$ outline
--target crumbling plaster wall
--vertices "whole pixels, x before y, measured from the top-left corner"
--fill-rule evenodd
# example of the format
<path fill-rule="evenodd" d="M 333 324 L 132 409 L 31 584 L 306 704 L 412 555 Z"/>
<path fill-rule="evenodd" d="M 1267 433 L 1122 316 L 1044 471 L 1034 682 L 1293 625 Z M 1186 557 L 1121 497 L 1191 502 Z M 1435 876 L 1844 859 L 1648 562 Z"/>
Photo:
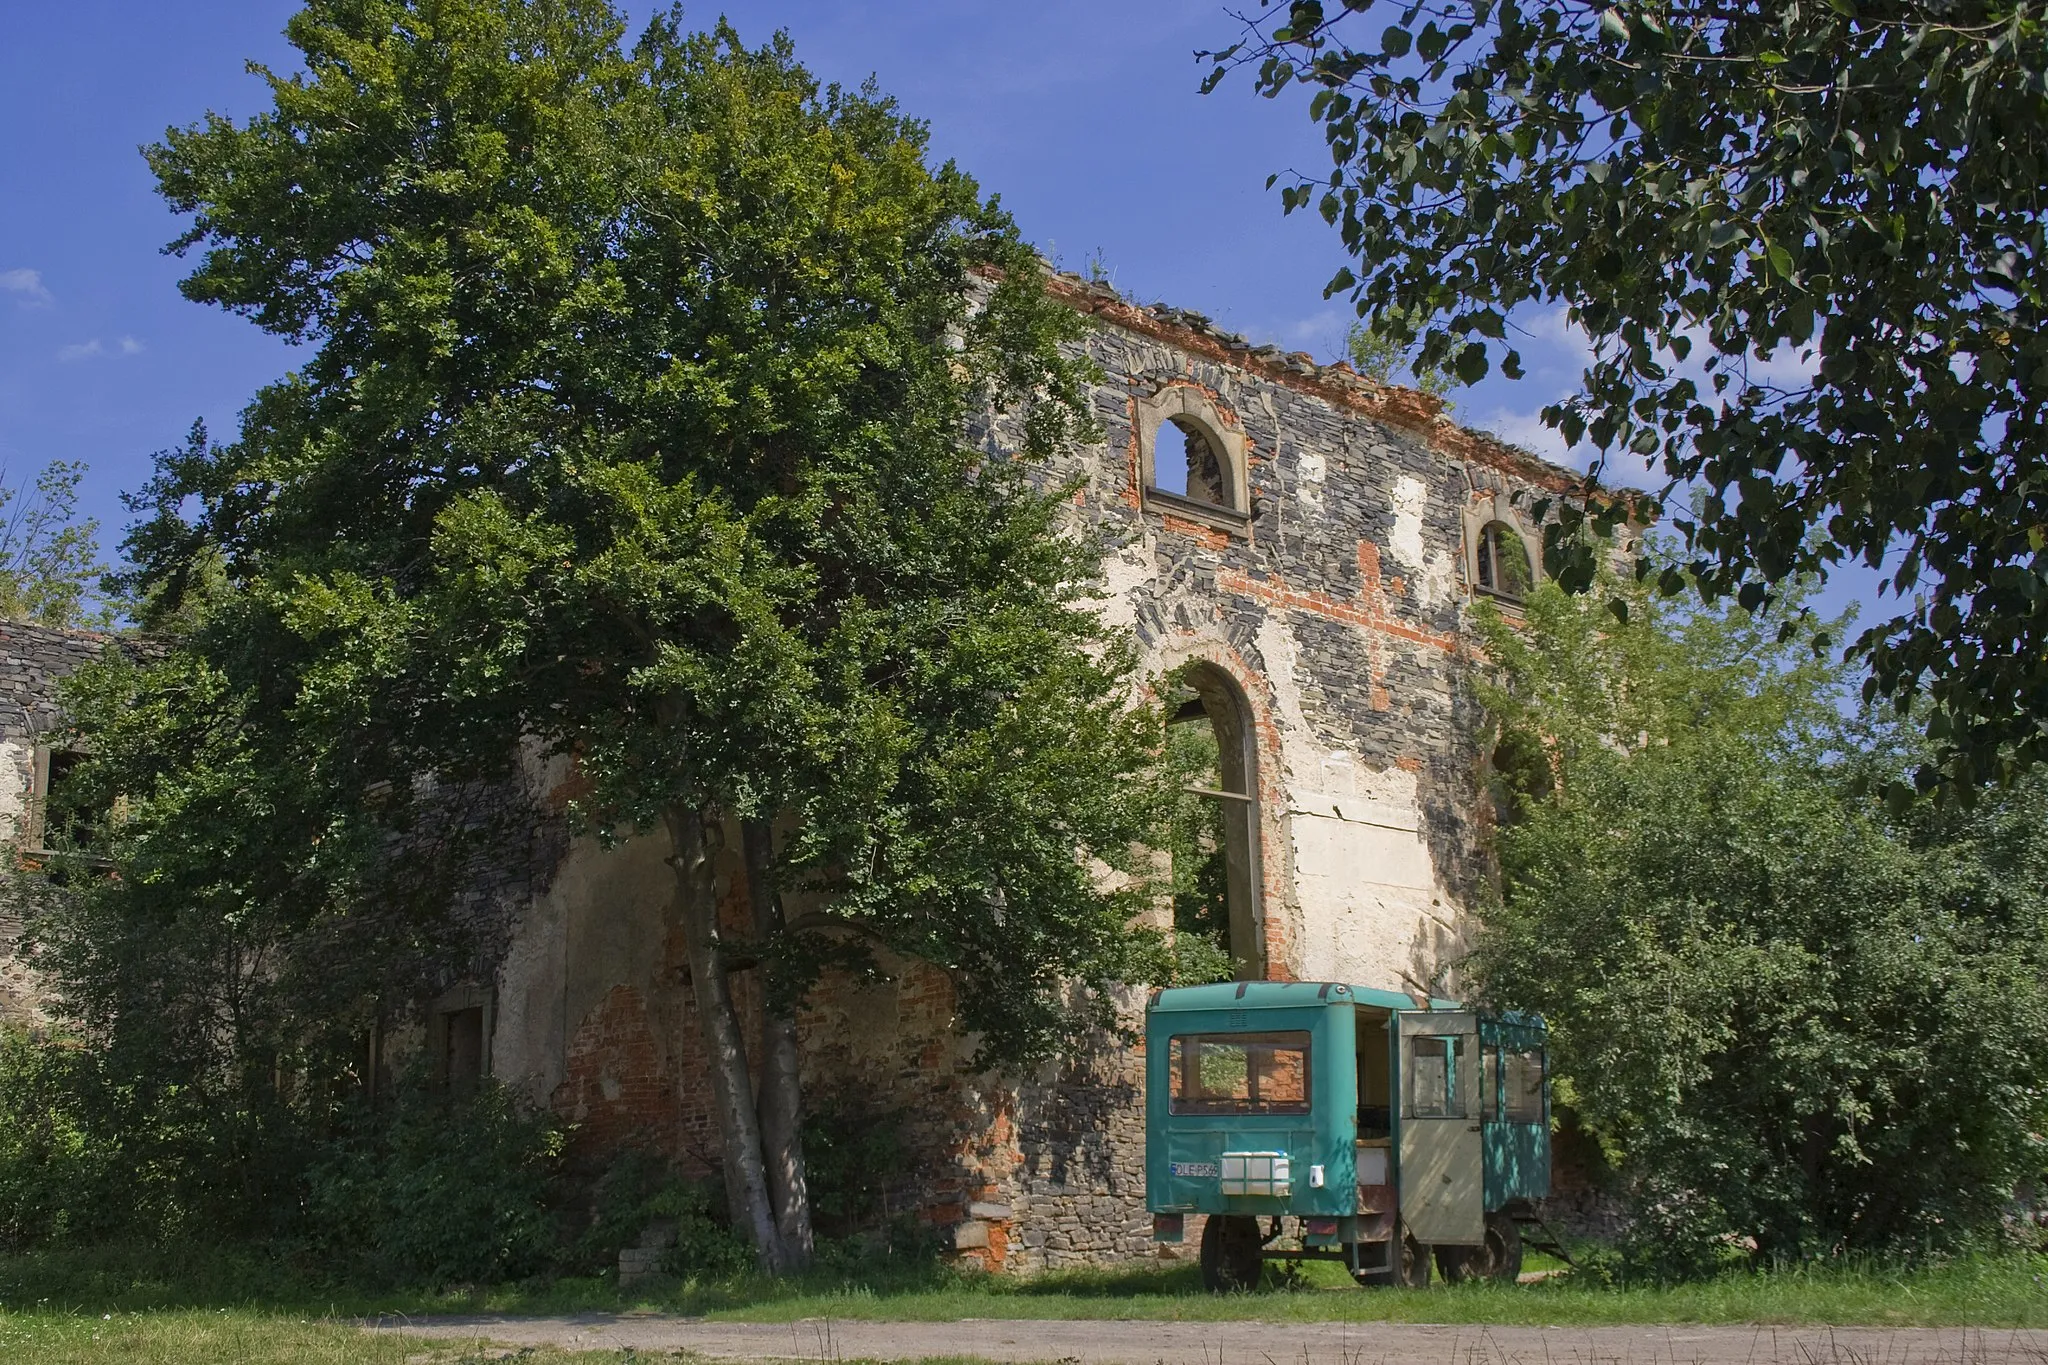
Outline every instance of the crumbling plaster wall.
<path fill-rule="evenodd" d="M 1480 718 L 1471 692 L 1470 537 L 1487 516 L 1517 517 L 1522 491 L 1568 489 L 1567 474 L 1442 420 L 1435 401 L 1228 337 L 1193 315 L 1131 307 L 1105 289 L 1068 277 L 1056 288 L 1095 323 L 1081 346 L 1102 375 L 1089 396 L 1103 437 L 1045 470 L 1048 481 L 1078 481 L 1073 524 L 1104 544 L 1103 615 L 1134 633 L 1154 676 L 1199 660 L 1226 674 L 1243 698 L 1256 749 L 1257 848 L 1267 975 L 1284 979 L 1333 979 L 1399 990 L 1440 989 L 1465 940 L 1465 910 L 1486 871 L 1479 849 Z M 945 974 L 921 963 L 893 962 L 881 981 L 828 978 L 800 1021 L 809 1095 L 855 1097 L 869 1112 L 899 1115 L 912 1151 L 889 1197 L 944 1230 L 959 1253 L 992 1269 L 1031 1270 L 1150 1254 L 1149 1219 L 1143 1205 L 1143 1047 L 1106 1035 L 1087 1053 L 1021 1078 L 975 1073 Z M 662 837 L 656 832 L 612 849 L 576 839 L 545 890 L 524 907 L 497 982 L 493 1072 L 578 1125 L 576 1147 L 594 1164 L 623 1146 L 649 1147 L 703 1172 L 715 1169 L 717 1141 Z M 1205 421 L 1242 479 L 1241 518 L 1146 494 L 1151 429 L 1166 413 Z M 729 849 L 717 869 L 728 917 L 743 935 L 743 868 Z M 1015 428 L 997 419 L 975 435 L 994 458 L 1014 448 Z M 570 788 L 564 769 L 535 773 L 558 808 Z M 1142 1020 L 1140 996 L 1119 1002 L 1128 1026 Z M 736 994 L 751 1011 L 751 983 L 740 973 Z"/>
<path fill-rule="evenodd" d="M 1516 519 L 1533 541 L 1524 492 L 1567 490 L 1568 474 L 1442 420 L 1435 401 L 1228 337 L 1191 314 L 1131 307 L 1104 288 L 1068 278 L 1058 288 L 1096 321 L 1084 347 L 1104 376 L 1090 397 L 1105 440 L 1075 453 L 1054 475 L 1086 480 L 1074 513 L 1106 545 L 1106 615 L 1134 631 L 1154 672 L 1201 659 L 1229 674 L 1247 701 L 1258 742 L 1260 851 L 1269 977 L 1340 980 L 1398 990 L 1435 986 L 1463 948 L 1463 910 L 1485 874 L 1477 830 L 1480 720 L 1473 697 L 1468 543 L 1474 507 Z M 1250 518 L 1208 517 L 1141 488 L 1162 394 L 1175 394 L 1174 411 L 1200 409 L 1245 452 Z M 995 454 L 1009 435 L 998 422 L 982 436 Z"/>

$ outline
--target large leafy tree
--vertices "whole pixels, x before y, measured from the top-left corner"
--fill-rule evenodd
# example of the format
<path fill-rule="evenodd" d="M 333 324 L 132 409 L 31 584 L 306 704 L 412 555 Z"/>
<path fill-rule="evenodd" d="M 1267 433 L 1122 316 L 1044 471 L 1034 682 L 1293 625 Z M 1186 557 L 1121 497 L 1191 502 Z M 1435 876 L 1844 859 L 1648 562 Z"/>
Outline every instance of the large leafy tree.
<path fill-rule="evenodd" d="M 1914 776 L 1920 787 L 1972 786 L 2048 756 L 2048 461 L 2043 461 L 2048 339 L 2042 329 L 2041 222 L 2048 168 L 2048 31 L 2032 0 L 1935 3 L 1498 0 L 1262 0 L 1238 43 L 1214 55 L 1209 87 L 1242 66 L 1268 98 L 1299 88 L 1328 139 L 1333 169 L 1289 178 L 1286 208 L 1315 207 L 1355 260 L 1329 284 L 1396 333 L 1421 332 L 1421 358 L 1474 382 L 1496 362 L 1512 377 L 1521 365 L 1510 331 L 1517 308 L 1561 305 L 1594 345 L 1580 394 L 1544 410 L 1546 424 L 1597 449 L 1594 474 L 1615 454 L 1644 457 L 1706 497 L 1676 522 L 1698 587 L 1754 606 L 1786 579 L 1856 561 L 1883 568 L 1901 606 L 1853 642 L 1870 667 L 1870 690 L 1921 708 L 1936 746 Z M 1594 569 L 1568 509 L 1547 549 L 1562 581 L 1583 588 Z"/>
<path fill-rule="evenodd" d="M 1573 596 L 1548 583 L 1531 595 L 1525 623 L 1484 625 L 1497 674 L 1484 699 L 1503 730 L 1496 784 L 1501 897 L 1484 917 L 1475 963 L 1487 994 L 1546 1015 L 1563 1093 L 1615 1158 L 1635 1206 L 1637 1267 L 1667 1274 L 1707 1270 L 1746 1238 L 1767 1258 L 1792 1260 L 1839 1251 L 1915 1253 L 1994 1232 L 2014 1189 L 2044 1175 L 2040 1130 L 2048 1107 L 2031 1040 L 2048 1022 L 2047 782 L 2034 772 L 1969 811 L 1918 802 L 1899 819 L 1863 791 L 1914 762 L 1919 738 L 1896 721 L 1844 720 L 1841 670 L 1817 659 L 1802 631 L 1779 638 L 1794 601 L 1761 615 L 1663 602 L 1643 586 L 1604 581 L 1602 594 Z M 1626 624 L 1604 608 L 1610 594 L 1632 604 Z"/>
<path fill-rule="evenodd" d="M 129 546 L 138 594 L 172 619 L 189 584 L 207 594 L 184 655 L 85 709 L 117 736 L 151 726 L 255 768 L 249 789 L 281 793 L 238 812 L 149 738 L 104 747 L 134 754 L 139 782 L 107 763 L 104 781 L 133 793 L 114 851 L 132 872 L 97 895 L 122 923 L 274 924 L 279 945 L 332 942 L 386 882 L 400 889 L 402 960 L 432 966 L 449 890 L 435 832 L 470 830 L 462 798 L 514 784 L 524 754 L 573 762 L 582 782 L 575 817 L 605 838 L 667 837 L 735 1221 L 771 1268 L 799 1264 L 809 1248 L 792 1012 L 818 967 L 879 943 L 948 968 L 989 1061 L 1039 1054 L 1094 1018 L 1067 991 L 1139 970 L 1126 925 L 1143 887 L 1090 869 L 1127 866 L 1151 816 L 1155 718 L 1131 707 L 1131 654 L 1090 609 L 1096 552 L 1061 531 L 1059 490 L 1034 483 L 1036 461 L 1080 429 L 1079 374 L 1062 349 L 1077 323 L 1043 294 L 1038 258 L 968 177 L 928 161 L 925 131 L 873 90 L 820 89 L 780 38 L 759 49 L 659 18 L 631 48 L 603 0 L 314 0 L 289 24 L 305 74 L 266 75 L 273 107 L 253 118 L 175 129 L 148 154 L 166 199 L 193 221 L 177 250 L 202 253 L 183 290 L 312 348 L 305 367 L 258 394 L 231 443 L 194 442 L 164 458 Z M 712 863 L 732 827 L 742 829 L 754 917 L 737 948 L 719 918 Z M 753 964 L 770 980 L 762 1034 L 745 1037 L 728 973 Z M 795 886 L 819 909 L 788 915 L 780 892 Z M 212 818 L 181 824 L 188 798 Z"/>

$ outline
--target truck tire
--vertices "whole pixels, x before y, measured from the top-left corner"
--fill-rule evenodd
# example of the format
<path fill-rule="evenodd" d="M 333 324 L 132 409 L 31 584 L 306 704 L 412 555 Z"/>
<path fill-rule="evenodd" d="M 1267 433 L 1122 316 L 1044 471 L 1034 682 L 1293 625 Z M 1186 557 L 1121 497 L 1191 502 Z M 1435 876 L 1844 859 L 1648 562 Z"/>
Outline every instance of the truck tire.
<path fill-rule="evenodd" d="M 1447 1282 L 1454 1283 L 1483 1279 L 1506 1283 L 1516 1283 L 1521 1271 L 1523 1252 L 1519 1229 L 1513 1218 L 1505 1212 L 1497 1211 L 1487 1215 L 1485 1222 L 1485 1241 L 1478 1247 L 1447 1247 L 1438 1249 L 1436 1256 L 1439 1271 Z"/>
<path fill-rule="evenodd" d="M 1359 1285 L 1368 1287 L 1389 1286 L 1408 1288 L 1427 1288 L 1430 1282 L 1431 1248 L 1419 1242 L 1403 1227 L 1393 1270 L 1369 1271 L 1355 1274 L 1354 1278 Z"/>
<path fill-rule="evenodd" d="M 1199 1260 L 1204 1287 L 1212 1293 L 1247 1291 L 1257 1287 L 1262 1274 L 1264 1239 L 1256 1218 L 1248 1215 L 1211 1215 L 1205 1222 L 1200 1245 Z"/>

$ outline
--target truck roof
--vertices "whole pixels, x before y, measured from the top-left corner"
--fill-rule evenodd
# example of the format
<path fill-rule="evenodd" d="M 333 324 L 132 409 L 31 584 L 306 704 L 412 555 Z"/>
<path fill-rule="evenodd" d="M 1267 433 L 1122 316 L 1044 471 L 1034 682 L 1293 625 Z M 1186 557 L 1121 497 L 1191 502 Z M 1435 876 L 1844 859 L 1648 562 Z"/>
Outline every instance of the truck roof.
<path fill-rule="evenodd" d="M 1341 983 L 1248 981 L 1162 989 L 1154 995 L 1150 1007 L 1157 1011 L 1179 1011 L 1307 1006 L 1341 1000 L 1389 1010 L 1413 1010 L 1424 1007 L 1421 1002 L 1407 994 Z M 1459 1008 L 1458 1002 L 1432 998 L 1427 1007 L 1444 1009 Z"/>
<path fill-rule="evenodd" d="M 1155 991 L 1150 1002 L 1154 1012 L 1177 1012 L 1266 1008 L 1309 1007 L 1343 1001 L 1393 1011 L 1410 1011 L 1424 1008 L 1442 1010 L 1468 1008 L 1464 1003 L 1434 996 L 1425 1004 L 1415 997 L 1402 993 L 1342 983 L 1249 981 L 1216 983 L 1202 986 L 1166 988 Z M 1515 1009 L 1495 1013 L 1481 1010 L 1481 1016 L 1499 1025 L 1547 1032 L 1542 1016 Z"/>

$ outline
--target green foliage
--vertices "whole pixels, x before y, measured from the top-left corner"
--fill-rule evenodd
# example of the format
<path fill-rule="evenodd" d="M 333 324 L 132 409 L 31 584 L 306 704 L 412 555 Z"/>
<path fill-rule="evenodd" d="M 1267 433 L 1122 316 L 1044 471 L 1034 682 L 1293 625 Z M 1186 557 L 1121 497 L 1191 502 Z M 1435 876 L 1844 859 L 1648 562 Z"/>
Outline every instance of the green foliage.
<path fill-rule="evenodd" d="M 1173 724 L 1167 729 L 1166 764 L 1176 791 L 1164 825 L 1165 837 L 1161 851 L 1171 869 L 1167 887 L 1173 903 L 1172 984 L 1189 985 L 1231 979 L 1236 966 L 1231 956 L 1224 827 L 1218 800 L 1186 790 L 1191 787 L 1219 788 L 1222 779 L 1215 728 L 1205 720 Z"/>
<path fill-rule="evenodd" d="M 386 1108 L 351 1105 L 336 1136 L 324 1145 L 306 1172 L 305 1241 L 329 1271 L 357 1283 L 419 1285 L 488 1284 L 531 1275 L 555 1263 L 560 1238 L 546 1200 L 563 1136 L 550 1119 L 524 1112 L 502 1087 L 486 1083 L 472 1096 L 457 1099 L 418 1083 L 403 1086 Z"/>
<path fill-rule="evenodd" d="M 1455 386 L 1456 381 L 1446 368 L 1420 361 L 1413 337 L 1416 326 L 1414 320 L 1405 318 L 1395 325 L 1370 326 L 1363 322 L 1354 323 L 1347 333 L 1345 341 L 1346 357 L 1361 375 L 1380 384 L 1406 383 L 1425 394 L 1441 397 Z"/>
<path fill-rule="evenodd" d="M 106 567 L 98 561 L 98 522 L 76 517 L 77 489 L 87 470 L 81 462 L 53 461 L 42 469 L 32 484 L 9 484 L 0 468 L 0 619 L 29 621 L 62 628 L 110 625 L 112 611 L 98 596 L 99 581 Z"/>
<path fill-rule="evenodd" d="M 120 1230 L 120 1209 L 111 1194 L 119 1171 L 118 1155 L 96 1141 L 81 1105 L 94 1081 L 91 1056 L 82 1049 L 38 1041 L 22 1028 L 0 1025 L 0 1248 L 11 1251 L 30 1246 L 89 1239 Z"/>
<path fill-rule="evenodd" d="M 1708 1274 L 1740 1246 L 1777 1261 L 1855 1252 L 1925 1252 L 1992 1235 L 2015 1188 L 2048 1170 L 2047 1103 L 2033 1044 L 2048 1021 L 2048 783 L 2030 778 L 1964 812 L 1917 809 L 1900 821 L 1866 795 L 1915 758 L 1896 727 L 1842 719 L 1842 678 L 1807 638 L 1740 610 L 1678 609 L 1637 585 L 1607 582 L 1626 621 L 1591 597 L 1540 586 L 1517 628 L 1490 617 L 1484 629 L 1499 678 L 1484 699 L 1502 724 L 1509 761 L 1496 778 L 1513 805 L 1498 834 L 1503 890 L 1480 935 L 1475 964 L 1489 996 L 1545 1014 L 1570 1102 L 1614 1157 L 1636 1203 L 1636 1242 L 1623 1268 L 1660 1275 Z"/>
<path fill-rule="evenodd" d="M 823 1236 L 845 1237 L 881 1226 L 888 1218 L 887 1196 L 892 1181 L 900 1179 L 909 1156 L 903 1133 L 903 1114 L 879 1111 L 841 1093 L 815 1101 L 805 1116 L 802 1135 L 816 1227 Z"/>
<path fill-rule="evenodd" d="M 202 1246 L 238 1240 L 317 1267 L 317 1277 L 371 1285 L 429 1286 L 496 1282 L 554 1266 L 559 1256 L 555 1224 L 547 1206 L 561 1136 L 550 1121 L 525 1115 L 495 1086 L 459 1102 L 412 1084 L 374 1109 L 357 1100 L 318 1115 L 280 1105 L 263 1112 L 239 1110 L 184 1085 L 140 1083 L 108 1051 L 69 1038 L 41 1039 L 12 1028 L 0 1029 L 0 1250 L 63 1249 L 127 1242 Z M 308 1120 L 328 1118 L 324 1132 Z"/>
<path fill-rule="evenodd" d="M 1642 457 L 1708 497 L 1676 520 L 1698 588 L 1754 606 L 1786 580 L 1857 561 L 1885 568 L 1902 606 L 1855 641 L 1875 695 L 1924 704 L 1932 748 L 1912 781 L 1969 788 L 2048 754 L 2042 707 L 2048 593 L 2043 592 L 2042 404 L 2048 393 L 2048 332 L 2042 328 L 2039 218 L 2048 177 L 2048 29 L 2038 0 L 1943 5 L 1625 3 L 1613 6 L 1456 0 L 1441 7 L 1265 0 L 1236 44 L 1215 54 L 1206 89 L 1243 66 L 1267 98 L 1300 86 L 1333 156 L 1330 175 L 1289 177 L 1285 209 L 1315 208 L 1354 258 L 1327 286 L 1406 339 L 1421 332 L 1420 360 L 1474 383 L 1497 361 L 1510 378 L 1521 371 L 1508 320 L 1522 306 L 1561 307 L 1594 346 L 1581 392 L 1543 415 L 1571 443 L 1587 438 L 1606 460 Z M 1584 587 L 1594 574 L 1569 509 L 1547 549 L 1567 586 Z M 1604 529 L 1627 511 L 1613 502 L 1593 509 Z"/>

